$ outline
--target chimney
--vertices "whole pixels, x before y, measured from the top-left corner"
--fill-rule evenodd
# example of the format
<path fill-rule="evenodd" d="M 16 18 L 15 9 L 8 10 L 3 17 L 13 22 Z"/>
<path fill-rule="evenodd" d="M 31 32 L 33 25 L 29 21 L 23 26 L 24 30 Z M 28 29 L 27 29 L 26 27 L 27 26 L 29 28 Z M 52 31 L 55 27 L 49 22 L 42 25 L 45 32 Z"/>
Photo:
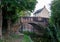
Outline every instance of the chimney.
<path fill-rule="evenodd" d="M 45 4 L 44 7 L 45 9 Z"/>

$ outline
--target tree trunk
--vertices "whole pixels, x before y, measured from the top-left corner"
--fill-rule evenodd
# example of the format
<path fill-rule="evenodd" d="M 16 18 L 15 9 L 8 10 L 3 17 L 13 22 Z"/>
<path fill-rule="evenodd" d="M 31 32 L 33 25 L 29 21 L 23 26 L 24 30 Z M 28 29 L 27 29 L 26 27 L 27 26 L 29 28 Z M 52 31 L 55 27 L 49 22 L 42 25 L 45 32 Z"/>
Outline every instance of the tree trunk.
<path fill-rule="evenodd" d="M 2 38 L 2 12 L 0 8 L 0 38 Z"/>
<path fill-rule="evenodd" d="M 8 31 L 7 32 L 8 25 L 6 17 L 7 13 L 7 8 L 6 3 L 2 8 L 2 18 L 3 16 L 2 21 L 3 19 L 2 24 L 2 33 L 4 36 L 7 35 Z"/>

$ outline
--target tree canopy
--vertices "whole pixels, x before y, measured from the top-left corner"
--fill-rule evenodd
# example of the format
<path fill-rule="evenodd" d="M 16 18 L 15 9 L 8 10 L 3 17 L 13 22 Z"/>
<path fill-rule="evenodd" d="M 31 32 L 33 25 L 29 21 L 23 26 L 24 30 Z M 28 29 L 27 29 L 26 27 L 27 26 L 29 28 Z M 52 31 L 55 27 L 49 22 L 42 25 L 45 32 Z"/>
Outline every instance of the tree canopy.
<path fill-rule="evenodd" d="M 18 16 L 23 14 L 18 14 L 22 11 L 31 11 L 31 13 L 34 9 L 37 1 L 35 0 L 2 0 L 1 3 L 1 8 L 6 11 L 5 12 L 4 14 L 5 14 L 4 18 L 6 19 L 10 19 L 9 18 L 13 21 L 15 21 L 18 17 Z"/>

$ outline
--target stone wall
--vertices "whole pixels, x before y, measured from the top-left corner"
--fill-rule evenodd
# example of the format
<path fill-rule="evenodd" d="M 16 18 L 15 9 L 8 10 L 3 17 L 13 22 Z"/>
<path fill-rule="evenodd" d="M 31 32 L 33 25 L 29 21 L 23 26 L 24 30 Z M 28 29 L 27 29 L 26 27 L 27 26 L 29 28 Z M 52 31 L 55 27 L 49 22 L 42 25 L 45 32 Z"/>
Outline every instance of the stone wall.
<path fill-rule="evenodd" d="M 22 26 L 21 31 L 24 30 L 22 31 L 28 30 L 29 31 L 30 30 L 31 31 L 33 27 L 34 26 L 29 25 L 29 23 L 39 24 L 43 26 L 43 27 L 47 27 L 48 26 L 48 22 L 49 18 L 39 17 L 21 17 L 21 21 L 23 25 Z"/>

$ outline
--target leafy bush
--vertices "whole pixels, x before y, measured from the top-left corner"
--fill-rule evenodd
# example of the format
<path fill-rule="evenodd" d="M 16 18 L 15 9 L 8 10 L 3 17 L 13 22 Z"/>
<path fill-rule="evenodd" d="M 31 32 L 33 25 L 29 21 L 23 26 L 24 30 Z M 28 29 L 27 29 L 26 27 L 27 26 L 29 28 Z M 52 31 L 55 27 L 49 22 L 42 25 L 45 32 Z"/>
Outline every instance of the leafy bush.
<path fill-rule="evenodd" d="M 24 37 L 22 41 L 23 42 L 32 42 L 31 38 L 29 36 L 25 35 L 24 36 Z"/>
<path fill-rule="evenodd" d="M 31 35 L 35 33 L 34 32 L 24 31 L 23 33 L 27 35 Z"/>

